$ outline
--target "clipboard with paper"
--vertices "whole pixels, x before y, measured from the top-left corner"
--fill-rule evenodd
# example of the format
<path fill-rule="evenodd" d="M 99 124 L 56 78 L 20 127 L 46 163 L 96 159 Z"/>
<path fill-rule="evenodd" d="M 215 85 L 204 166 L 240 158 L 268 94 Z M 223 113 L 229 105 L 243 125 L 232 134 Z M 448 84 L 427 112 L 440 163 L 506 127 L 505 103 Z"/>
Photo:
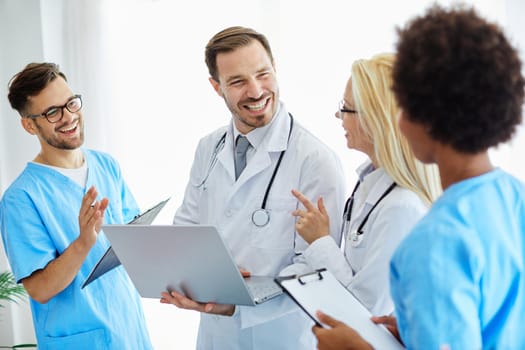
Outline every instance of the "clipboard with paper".
<path fill-rule="evenodd" d="M 101 276 L 115 268 L 121 265 L 121 263 L 111 246 L 110 246 L 91 271 L 81 287 L 82 289 Z M 168 199 L 163 200 L 154 206 L 142 213 L 134 217 L 127 225 L 136 225 L 145 224 L 150 225 L 164 207 L 171 197 L 166 198 Z"/>
<path fill-rule="evenodd" d="M 322 327 L 327 327 L 318 320 L 315 312 L 319 310 L 344 323 L 353 328 L 367 341 L 376 349 L 391 349 L 395 350 L 404 348 L 397 340 L 384 326 L 373 323 L 370 319 L 372 315 L 327 269 L 321 269 L 310 273 L 298 276 L 290 276 L 277 278 L 276 281 L 285 291 L 314 321 L 318 325 Z"/>

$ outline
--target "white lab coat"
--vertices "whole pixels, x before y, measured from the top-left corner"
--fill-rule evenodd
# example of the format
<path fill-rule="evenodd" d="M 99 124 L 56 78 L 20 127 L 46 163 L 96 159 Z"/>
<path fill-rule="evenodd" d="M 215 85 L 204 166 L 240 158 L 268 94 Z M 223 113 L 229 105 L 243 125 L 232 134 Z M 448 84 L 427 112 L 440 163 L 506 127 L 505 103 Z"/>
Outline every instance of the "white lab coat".
<path fill-rule="evenodd" d="M 324 237 L 315 241 L 309 246 L 304 255 L 308 263 L 315 268 L 327 267 L 346 288 L 352 292 L 373 315 L 386 315 L 392 313 L 394 306 L 390 296 L 389 279 L 389 263 L 393 253 L 403 238 L 407 235 L 418 220 L 426 213 L 428 209 L 420 197 L 413 192 L 399 186 L 395 187 L 377 206 L 372 212 L 363 228 L 363 235 L 352 237 L 351 233 L 357 229 L 373 206 L 393 182 L 390 176 L 380 168 L 362 176 L 372 165 L 368 161 L 359 168 L 361 183 L 355 194 L 351 220 L 344 238 L 344 254 L 331 237 Z"/>
<path fill-rule="evenodd" d="M 246 167 L 236 182 L 234 173 L 233 140 L 233 123 L 202 138 L 198 145 L 183 203 L 174 216 L 174 224 L 212 224 L 217 226 L 239 267 L 246 269 L 254 275 L 274 275 L 310 272 L 311 268 L 305 263 L 302 254 L 308 244 L 294 231 L 295 219 L 291 213 L 300 205 L 291 193 L 291 189 L 299 189 L 309 198 L 324 197 L 328 211 L 335 219 L 330 233 L 337 242 L 340 238 L 340 226 L 345 194 L 344 176 L 338 157 L 331 150 L 305 129 L 294 119 L 293 130 L 289 141 L 290 118 L 282 103 L 262 142 L 249 159 Z M 201 314 L 197 349 L 237 349 L 241 350 L 258 349 L 306 349 L 315 347 L 315 339 L 311 333 L 312 322 L 287 296 L 283 295 L 255 307 L 237 306 L 234 316 L 229 317 Z M 269 195 L 266 208 L 270 211 L 270 223 L 264 227 L 256 227 L 251 220 L 252 212 L 261 207 L 264 195 L 280 153 L 286 150 Z M 209 171 L 213 153 L 223 133 L 227 132 L 224 147 L 218 154 L 215 166 Z M 200 185 L 209 172 L 206 182 Z"/>

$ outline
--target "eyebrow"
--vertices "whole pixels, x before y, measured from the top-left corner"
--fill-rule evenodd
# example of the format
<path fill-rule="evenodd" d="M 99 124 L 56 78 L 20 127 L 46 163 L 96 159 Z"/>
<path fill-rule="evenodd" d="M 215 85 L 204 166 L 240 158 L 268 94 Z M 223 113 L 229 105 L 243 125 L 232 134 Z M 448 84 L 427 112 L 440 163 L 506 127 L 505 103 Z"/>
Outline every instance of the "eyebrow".
<path fill-rule="evenodd" d="M 226 79 L 225 82 L 228 83 L 234 80 L 243 79 L 244 79 L 244 75 L 235 75 Z M 256 75 L 261 73 L 271 71 L 272 68 L 268 66 L 266 66 L 264 67 L 259 69 L 255 71 L 255 73 Z"/>
<path fill-rule="evenodd" d="M 50 110 L 50 109 L 64 107 L 62 106 L 66 105 L 77 96 L 73 95 L 71 95 L 66 101 L 64 104 L 60 105 L 53 105 L 45 109 L 43 113 L 45 113 Z"/>
<path fill-rule="evenodd" d="M 241 75 L 235 75 L 230 77 L 225 80 L 226 83 L 230 83 L 232 81 L 236 80 L 243 79 L 243 76 Z"/>

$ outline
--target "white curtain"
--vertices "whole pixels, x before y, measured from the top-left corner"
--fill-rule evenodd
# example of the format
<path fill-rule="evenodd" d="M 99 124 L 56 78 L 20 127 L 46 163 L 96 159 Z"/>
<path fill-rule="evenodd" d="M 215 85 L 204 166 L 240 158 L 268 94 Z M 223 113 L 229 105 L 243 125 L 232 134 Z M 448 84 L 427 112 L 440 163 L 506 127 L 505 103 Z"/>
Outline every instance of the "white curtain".
<path fill-rule="evenodd" d="M 100 114 L 107 103 L 106 99 L 109 95 L 106 88 L 111 84 L 107 81 L 106 66 L 101 63 L 105 60 L 104 56 L 108 51 L 104 46 L 101 6 L 103 1 L 99 0 L 81 1 L 49 0 L 27 0 L 23 1 L 11 0 L 1 0 L 0 5 L 0 50 L 1 54 L 0 75 L 1 94 L 5 100 L 1 103 L 0 134 L 0 195 L 23 168 L 26 162 L 35 157 L 39 149 L 37 140 L 22 130 L 17 113 L 11 109 L 6 98 L 7 94 L 7 84 L 10 78 L 28 63 L 33 62 L 49 61 L 59 63 L 74 88 L 83 93 L 86 100 L 98 102 L 87 105 L 84 111 L 88 114 Z M 21 302 L 17 305 L 10 304 L 4 309 L 0 310 L 0 345 L 5 345 L 35 342 L 28 302 Z M 103 132 L 103 122 L 89 123 L 86 129 L 90 136 L 90 144 L 102 148 L 107 146 L 108 133 Z M 0 271 L 8 270 L 8 264 L 2 247 L 0 255 Z"/>
<path fill-rule="evenodd" d="M 12 112 L 7 101 L 7 83 L 10 77 L 24 66 L 27 59 L 42 61 L 41 21 L 39 1 L 31 0 L 22 3 L 16 0 L 8 1 L 0 1 L 0 94 L 2 98 L 0 105 L 0 196 L 21 169 L 25 161 L 36 154 L 37 142 L 23 132 L 16 114 Z M 11 303 L 0 309 L 0 345 L 11 345 L 25 342 L 34 343 L 34 335 L 31 318 L 27 302 L 21 302 L 17 305 Z M 9 269 L 8 264 L 2 247 L 0 254 L 0 272 Z"/>
<path fill-rule="evenodd" d="M 340 125 L 333 115 L 349 74 L 351 61 L 394 49 L 395 26 L 402 25 L 408 18 L 421 13 L 432 1 L 411 0 L 402 2 L 329 0 L 324 2 L 264 0 L 207 0 L 182 2 L 165 0 L 0 0 L 0 94 L 4 99 L 0 106 L 0 194 L 11 183 L 24 166 L 39 151 L 38 142 L 20 128 L 18 115 L 9 108 L 6 98 L 8 78 L 32 61 L 52 61 L 60 64 L 75 92 L 83 95 L 86 130 L 86 146 L 109 152 L 119 159 L 125 175 L 141 207 L 145 208 L 170 194 L 173 199 L 157 223 L 169 223 L 176 207 L 180 204 L 198 138 L 229 121 L 229 115 L 222 101 L 210 87 L 203 56 L 205 44 L 214 33 L 230 25 L 242 25 L 252 27 L 267 35 L 273 48 L 283 101 L 298 120 L 339 153 L 346 171 L 349 186 L 356 180 L 354 170 L 364 157 L 347 150 Z M 198 315 L 144 299 L 147 321 L 156 349 L 191 348 L 195 340 Z M 522 29 L 525 5 L 521 0 L 469 0 L 487 17 L 501 24 L 524 52 L 525 33 Z M 0 346 L 4 341 L 18 343 L 35 341 L 26 302 L 23 306 L 0 310 Z M 525 150 L 525 137 L 521 129 L 518 137 L 509 145 L 493 152 L 493 161 L 524 180 L 525 171 L 518 162 Z M 8 268 L 3 251 L 0 255 L 0 271 Z M 438 1 L 446 5 L 452 1 Z"/>

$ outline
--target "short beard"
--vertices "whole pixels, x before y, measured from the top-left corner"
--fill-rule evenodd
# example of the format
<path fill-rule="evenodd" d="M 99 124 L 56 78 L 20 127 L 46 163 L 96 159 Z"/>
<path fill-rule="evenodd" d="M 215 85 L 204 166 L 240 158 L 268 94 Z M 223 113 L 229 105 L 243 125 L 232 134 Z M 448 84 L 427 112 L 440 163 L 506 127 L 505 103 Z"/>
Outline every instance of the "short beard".
<path fill-rule="evenodd" d="M 84 140 L 84 135 L 83 124 L 80 130 L 80 143 L 74 142 L 75 143 L 64 141 L 59 140 L 51 136 L 46 135 L 39 124 L 35 123 L 40 135 L 45 142 L 49 145 L 55 148 L 63 150 L 74 150 L 78 148 L 83 144 Z M 76 127 L 80 127 L 81 123 Z"/>

